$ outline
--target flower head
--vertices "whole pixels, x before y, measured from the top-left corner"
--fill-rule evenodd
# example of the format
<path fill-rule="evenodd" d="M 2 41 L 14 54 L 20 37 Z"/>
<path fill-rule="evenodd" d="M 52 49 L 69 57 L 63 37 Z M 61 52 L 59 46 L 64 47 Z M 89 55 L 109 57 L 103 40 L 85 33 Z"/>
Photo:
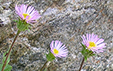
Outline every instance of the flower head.
<path fill-rule="evenodd" d="M 37 22 L 35 21 L 41 17 L 38 12 L 33 8 L 35 7 L 29 6 L 22 4 L 21 6 L 17 6 L 17 4 L 15 7 L 16 13 L 24 20 L 28 23 Z"/>
<path fill-rule="evenodd" d="M 96 53 L 103 52 L 105 50 L 103 48 L 107 47 L 104 45 L 107 43 L 104 43 L 104 39 L 101 39 L 97 37 L 99 36 L 92 34 L 86 34 L 86 36 L 83 35 L 82 37 L 83 41 L 82 43 L 88 48 L 86 49 L 92 50 L 94 52 L 98 52 Z"/>
<path fill-rule="evenodd" d="M 66 57 L 68 53 L 68 51 L 65 46 L 66 45 L 62 45 L 64 44 L 59 41 L 57 39 L 56 41 L 52 41 L 50 45 L 51 51 L 52 54 L 56 57 L 61 57 L 59 58 L 63 57 Z"/>

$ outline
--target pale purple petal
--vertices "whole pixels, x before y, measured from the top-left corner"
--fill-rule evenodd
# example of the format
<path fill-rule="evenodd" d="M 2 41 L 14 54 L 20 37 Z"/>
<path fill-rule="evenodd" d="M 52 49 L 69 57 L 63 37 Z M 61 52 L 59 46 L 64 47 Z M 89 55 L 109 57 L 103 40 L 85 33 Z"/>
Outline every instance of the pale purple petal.
<path fill-rule="evenodd" d="M 99 36 L 92 34 L 94 33 L 90 34 L 86 34 L 86 36 L 82 35 L 84 36 L 82 36 L 83 42 L 82 42 L 88 49 L 93 51 L 94 52 L 103 52 L 103 51 L 106 46 L 104 45 L 107 43 L 104 43 L 104 39 L 101 39 L 97 37 Z M 96 45 L 96 47 L 91 47 L 90 49 L 88 48 L 89 46 L 89 42 L 94 42 Z"/>
<path fill-rule="evenodd" d="M 61 57 L 59 58 L 64 57 L 66 57 L 68 53 L 68 51 L 65 46 L 65 44 L 64 46 L 62 42 L 61 44 L 61 41 L 56 40 L 56 41 L 52 41 L 50 45 L 51 51 L 55 57 Z M 52 51 L 55 49 L 56 49 L 60 52 L 57 54 L 56 54 Z M 55 44 L 53 43 L 55 42 Z"/>
<path fill-rule="evenodd" d="M 97 45 L 103 42 L 104 40 L 105 39 L 100 39 L 96 42 L 97 44 Z"/>
<path fill-rule="evenodd" d="M 21 6 L 16 6 L 18 5 L 15 6 L 16 14 L 17 14 L 24 20 L 28 23 L 32 23 L 37 22 L 35 21 L 41 17 L 38 12 L 34 9 L 34 7 L 22 4 Z M 27 15 L 26 18 L 24 18 L 23 13 Z M 28 16 L 29 16 L 29 17 L 28 18 Z"/>
<path fill-rule="evenodd" d="M 30 14 L 33 12 L 34 8 L 35 7 L 29 6 L 27 10 L 27 13 Z"/>

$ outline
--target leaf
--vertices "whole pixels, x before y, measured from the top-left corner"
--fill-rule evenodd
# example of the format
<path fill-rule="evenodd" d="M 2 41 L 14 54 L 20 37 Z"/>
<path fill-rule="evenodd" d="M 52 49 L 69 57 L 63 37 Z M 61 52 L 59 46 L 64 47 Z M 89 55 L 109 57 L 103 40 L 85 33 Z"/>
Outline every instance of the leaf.
<path fill-rule="evenodd" d="M 85 58 L 85 63 L 87 61 L 87 57 L 83 57 Z"/>
<path fill-rule="evenodd" d="M 84 47 L 82 48 L 86 48 L 86 46 L 81 43 L 81 45 Z"/>
<path fill-rule="evenodd" d="M 28 31 L 29 32 L 30 32 L 29 28 Z"/>
<path fill-rule="evenodd" d="M 0 71 L 2 70 L 2 68 L 3 64 L 0 64 Z"/>
<path fill-rule="evenodd" d="M 5 60 L 7 55 L 5 55 L 9 52 L 8 51 L 3 54 L 3 59 L 2 63 L 4 64 Z M 6 65 L 10 62 L 10 53 L 9 56 L 7 60 Z"/>
<path fill-rule="evenodd" d="M 86 46 L 81 43 L 81 44 L 83 47 L 82 51 L 81 52 L 85 59 L 85 61 L 87 61 L 87 57 L 88 58 L 95 55 L 93 52 L 93 51 L 86 49 Z"/>
<path fill-rule="evenodd" d="M 17 24 L 17 28 L 21 31 L 23 31 L 28 30 L 28 29 L 30 25 L 24 20 L 22 20 L 18 19 Z"/>
<path fill-rule="evenodd" d="M 11 65 L 7 65 L 4 70 L 5 71 L 11 71 L 12 67 Z M 2 68 L 3 64 L 0 64 L 0 71 L 2 70 Z"/>
<path fill-rule="evenodd" d="M 12 20 L 17 23 L 19 21 L 16 20 Z"/>
<path fill-rule="evenodd" d="M 11 71 L 12 67 L 11 65 L 7 65 L 4 70 L 5 71 Z"/>
<path fill-rule="evenodd" d="M 46 57 L 48 61 L 51 61 L 55 59 L 55 57 L 50 51 L 49 54 L 46 54 Z"/>

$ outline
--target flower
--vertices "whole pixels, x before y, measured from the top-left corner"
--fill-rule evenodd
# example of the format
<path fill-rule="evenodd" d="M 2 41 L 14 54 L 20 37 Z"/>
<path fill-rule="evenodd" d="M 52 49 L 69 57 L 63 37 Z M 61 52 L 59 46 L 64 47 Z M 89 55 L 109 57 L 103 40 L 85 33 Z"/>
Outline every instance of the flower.
<path fill-rule="evenodd" d="M 41 17 L 38 12 L 34 9 L 34 7 L 22 4 L 21 6 L 16 6 L 18 5 L 15 6 L 16 14 L 17 14 L 24 20 L 28 23 L 30 23 L 37 22 L 35 21 Z"/>
<path fill-rule="evenodd" d="M 82 37 L 83 41 L 82 43 L 88 48 L 86 49 L 92 50 L 92 51 L 97 53 L 102 52 L 105 50 L 103 48 L 107 47 L 104 45 L 107 43 L 104 43 L 104 39 L 101 39 L 97 37 L 99 36 L 92 34 L 86 34 L 86 36 L 83 35 Z"/>
<path fill-rule="evenodd" d="M 66 57 L 68 53 L 68 51 L 65 46 L 66 45 L 62 45 L 64 44 L 60 42 L 62 41 L 55 40 L 57 41 L 52 41 L 50 45 L 51 51 L 52 54 L 56 57 L 61 57 L 59 58 L 63 57 Z"/>

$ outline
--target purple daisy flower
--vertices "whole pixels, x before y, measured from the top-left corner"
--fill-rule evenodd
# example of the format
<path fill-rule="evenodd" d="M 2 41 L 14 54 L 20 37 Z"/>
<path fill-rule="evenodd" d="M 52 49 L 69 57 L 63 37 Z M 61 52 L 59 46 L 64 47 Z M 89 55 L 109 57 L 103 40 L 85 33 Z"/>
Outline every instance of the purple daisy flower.
<path fill-rule="evenodd" d="M 41 17 L 38 12 L 34 9 L 34 7 L 22 4 L 21 6 L 17 6 L 17 4 L 15 7 L 16 13 L 24 20 L 28 23 L 30 23 L 37 22 L 35 21 Z"/>
<path fill-rule="evenodd" d="M 86 34 L 86 36 L 83 35 L 82 37 L 83 41 L 82 43 L 88 48 L 86 49 L 92 50 L 92 51 L 97 53 L 102 52 L 105 50 L 103 48 L 107 47 L 104 45 L 107 43 L 104 43 L 104 39 L 101 39 L 97 37 L 99 36 L 92 34 Z"/>
<path fill-rule="evenodd" d="M 57 41 L 52 41 L 50 45 L 51 50 L 52 54 L 56 57 L 61 57 L 59 58 L 63 57 L 66 57 L 68 53 L 68 51 L 65 46 L 66 45 L 62 45 L 64 44 L 60 42 L 62 41 L 55 40 Z"/>

